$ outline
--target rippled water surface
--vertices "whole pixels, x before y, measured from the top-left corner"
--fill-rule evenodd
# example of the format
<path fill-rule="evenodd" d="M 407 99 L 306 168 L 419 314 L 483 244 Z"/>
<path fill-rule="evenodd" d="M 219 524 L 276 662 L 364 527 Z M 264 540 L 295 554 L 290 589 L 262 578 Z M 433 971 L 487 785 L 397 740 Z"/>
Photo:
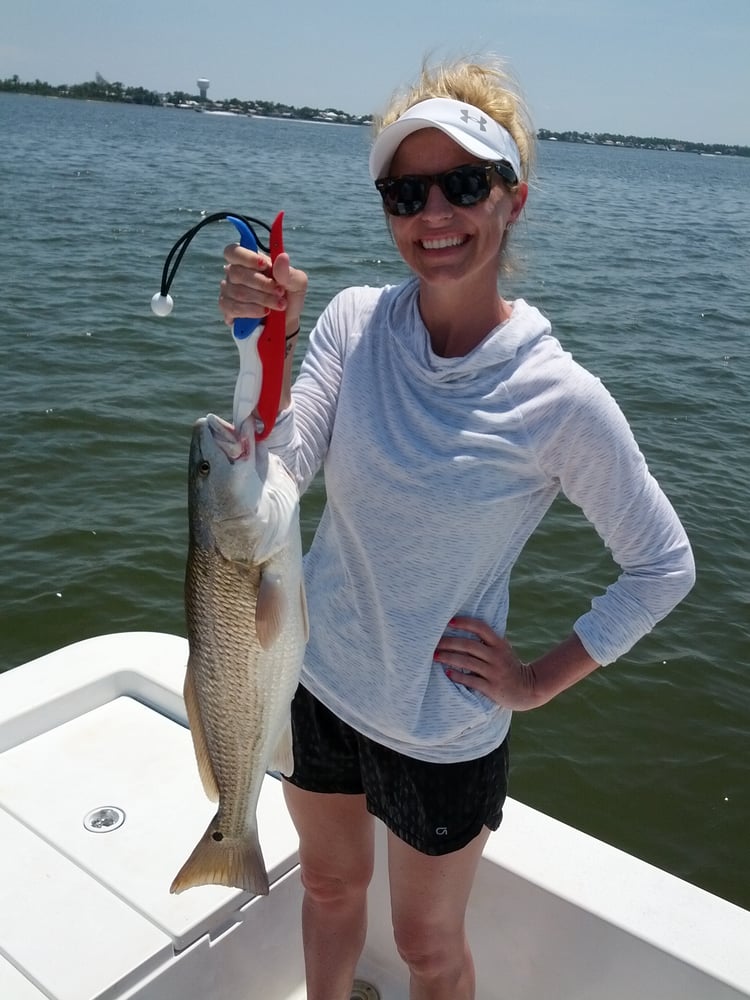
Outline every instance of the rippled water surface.
<path fill-rule="evenodd" d="M 175 311 L 160 321 L 148 309 L 168 247 L 205 213 L 229 208 L 270 220 L 284 208 L 287 248 L 311 276 L 306 326 L 337 290 L 348 284 L 396 281 L 404 274 L 367 176 L 367 130 L 0 94 L 0 385 L 0 566 L 0 669 L 7 669 L 72 641 L 103 632 L 145 628 L 183 633 L 182 582 L 186 545 L 185 472 L 191 422 L 207 410 L 230 413 L 237 353 L 215 307 L 223 245 L 235 237 L 230 226 L 208 227 L 192 245 L 174 285 Z M 748 434 L 750 355 L 750 160 L 544 142 L 526 216 L 516 235 L 517 271 L 504 293 L 525 296 L 549 315 L 562 342 L 609 386 L 626 412 L 651 466 L 686 524 L 697 556 L 698 583 L 688 599 L 628 656 L 536 712 L 515 717 L 513 796 L 750 908 L 747 854 L 750 688 L 750 559 L 748 555 Z M 561 499 L 525 551 L 514 579 L 510 634 L 524 657 L 531 658 L 561 637 L 614 573 L 610 558 L 579 513 Z M 303 500 L 304 542 L 309 543 L 324 500 L 319 483 Z"/>

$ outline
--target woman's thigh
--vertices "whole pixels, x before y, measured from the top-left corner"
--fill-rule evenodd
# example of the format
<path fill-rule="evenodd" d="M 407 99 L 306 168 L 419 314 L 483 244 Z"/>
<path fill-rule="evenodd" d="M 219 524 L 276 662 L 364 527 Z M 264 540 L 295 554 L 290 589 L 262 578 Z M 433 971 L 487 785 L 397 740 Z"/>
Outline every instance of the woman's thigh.
<path fill-rule="evenodd" d="M 438 946 L 445 947 L 452 939 L 459 947 L 463 947 L 463 932 L 466 909 L 479 862 L 490 831 L 486 828 L 465 847 L 453 852 L 437 856 L 422 854 L 389 832 L 388 840 L 389 875 L 394 932 L 400 948 L 408 950 L 429 951 Z"/>
<path fill-rule="evenodd" d="M 364 794 L 312 793 L 284 780 L 284 793 L 287 806 L 300 840 L 299 850 L 303 881 L 307 887 L 325 891 L 327 885 L 334 892 L 350 890 L 364 891 L 371 880 L 374 860 L 374 818 L 368 813 Z"/>

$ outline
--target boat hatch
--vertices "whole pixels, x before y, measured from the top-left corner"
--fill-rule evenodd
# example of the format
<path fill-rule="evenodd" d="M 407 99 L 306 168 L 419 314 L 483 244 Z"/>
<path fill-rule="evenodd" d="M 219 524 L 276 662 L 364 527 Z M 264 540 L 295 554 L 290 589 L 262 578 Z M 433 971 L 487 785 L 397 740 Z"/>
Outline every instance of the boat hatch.
<path fill-rule="evenodd" d="M 175 718 L 185 656 L 172 657 L 172 676 L 141 676 L 133 644 L 124 638 L 112 647 L 107 669 L 121 677 L 118 683 L 100 684 L 94 676 L 86 677 L 87 695 L 65 696 L 65 665 L 58 660 L 54 676 L 37 670 L 33 696 L 25 692 L 25 717 L 36 734 L 16 725 L 17 742 L 0 753 L 0 983 L 0 996 L 18 998 L 43 996 L 69 1000 L 119 995 L 127 982 L 136 982 L 203 938 L 213 942 L 246 917 L 246 910 L 262 900 L 236 889 L 208 885 L 170 896 L 169 884 L 215 813 L 215 805 L 206 799 L 195 764 L 190 731 Z M 267 776 L 258 808 L 260 841 L 272 886 L 297 866 L 297 837 L 284 807 L 280 782 Z M 51 726 L 45 727 L 44 687 L 49 697 Z M 79 715 L 71 711 L 71 705 L 87 706 Z M 23 667 L 14 679 L 23 689 Z M 158 704 L 160 687 L 164 694 L 164 712 Z M 141 699 L 148 690 L 148 705 Z"/>

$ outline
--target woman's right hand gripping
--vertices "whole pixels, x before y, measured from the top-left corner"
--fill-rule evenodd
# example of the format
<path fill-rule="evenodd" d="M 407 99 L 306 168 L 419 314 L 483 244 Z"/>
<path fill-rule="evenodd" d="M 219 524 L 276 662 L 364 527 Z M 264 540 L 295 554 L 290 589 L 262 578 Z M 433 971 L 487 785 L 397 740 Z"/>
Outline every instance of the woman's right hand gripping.
<path fill-rule="evenodd" d="M 273 310 L 283 310 L 286 314 L 286 334 L 290 335 L 299 328 L 308 282 L 307 274 L 303 271 L 292 267 L 287 253 L 280 253 L 272 265 L 269 256 L 261 252 L 256 252 L 234 243 L 224 248 L 225 276 L 220 286 L 219 307 L 228 326 L 237 318 L 263 318 Z"/>

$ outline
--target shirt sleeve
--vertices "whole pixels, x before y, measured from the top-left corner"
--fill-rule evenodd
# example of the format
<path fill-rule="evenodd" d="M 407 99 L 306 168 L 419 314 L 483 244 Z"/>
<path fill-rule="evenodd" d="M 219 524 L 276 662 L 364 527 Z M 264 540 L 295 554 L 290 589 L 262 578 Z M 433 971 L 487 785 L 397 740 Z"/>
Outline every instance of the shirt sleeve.
<path fill-rule="evenodd" d="M 622 572 L 603 594 L 592 599 L 591 608 L 574 623 L 574 630 L 592 658 L 604 665 L 625 654 L 684 598 L 695 582 L 695 566 L 688 537 L 673 507 L 648 468 L 627 421 L 616 402 L 598 379 L 574 365 L 576 391 L 565 396 L 573 399 L 551 429 L 544 448 L 543 465 L 557 479 L 565 496 L 579 507 L 598 532 Z"/>

